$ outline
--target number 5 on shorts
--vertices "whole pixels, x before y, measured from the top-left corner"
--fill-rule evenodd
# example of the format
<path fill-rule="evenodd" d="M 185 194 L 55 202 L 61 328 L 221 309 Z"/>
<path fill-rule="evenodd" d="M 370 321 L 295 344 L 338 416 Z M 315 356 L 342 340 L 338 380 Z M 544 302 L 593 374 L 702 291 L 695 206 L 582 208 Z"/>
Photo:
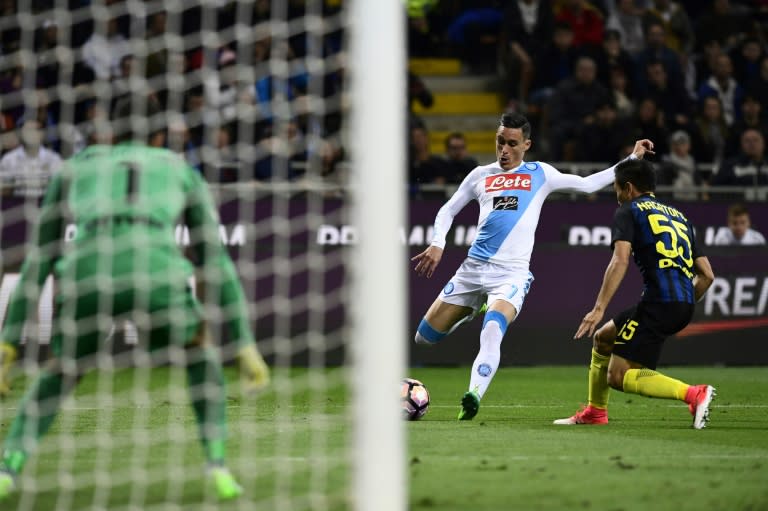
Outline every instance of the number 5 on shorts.
<path fill-rule="evenodd" d="M 638 322 L 633 320 L 629 320 L 631 321 L 626 322 L 620 331 L 619 334 L 620 337 L 625 340 L 631 340 L 635 332 L 637 325 L 638 327 Z"/>

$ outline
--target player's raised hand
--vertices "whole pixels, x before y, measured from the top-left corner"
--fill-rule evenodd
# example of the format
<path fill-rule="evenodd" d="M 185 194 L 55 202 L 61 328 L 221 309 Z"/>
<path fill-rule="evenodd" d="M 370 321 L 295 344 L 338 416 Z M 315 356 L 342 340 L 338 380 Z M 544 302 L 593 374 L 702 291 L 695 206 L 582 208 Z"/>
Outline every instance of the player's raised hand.
<path fill-rule="evenodd" d="M 11 387 L 11 372 L 13 364 L 17 357 L 17 351 L 16 347 L 9 343 L 5 342 L 0 342 L 0 397 L 6 397 L 10 391 Z"/>
<path fill-rule="evenodd" d="M 426 275 L 427 278 L 431 278 L 442 257 L 443 249 L 436 246 L 430 245 L 427 249 L 412 258 L 411 261 L 416 261 L 417 263 L 414 269 L 420 277 Z"/>
<path fill-rule="evenodd" d="M 242 382 L 243 387 L 246 393 L 250 393 L 264 389 L 270 383 L 270 371 L 263 358 L 256 348 L 252 343 L 240 348 L 237 354 Z"/>
<path fill-rule="evenodd" d="M 592 337 L 595 331 L 597 326 L 604 316 L 602 310 L 594 309 L 585 315 L 573 339 L 578 339 L 585 336 Z"/>
<path fill-rule="evenodd" d="M 652 141 L 648 139 L 641 139 L 636 142 L 633 149 L 633 153 L 637 158 L 642 159 L 645 154 L 655 154 L 654 150 L 654 145 Z"/>

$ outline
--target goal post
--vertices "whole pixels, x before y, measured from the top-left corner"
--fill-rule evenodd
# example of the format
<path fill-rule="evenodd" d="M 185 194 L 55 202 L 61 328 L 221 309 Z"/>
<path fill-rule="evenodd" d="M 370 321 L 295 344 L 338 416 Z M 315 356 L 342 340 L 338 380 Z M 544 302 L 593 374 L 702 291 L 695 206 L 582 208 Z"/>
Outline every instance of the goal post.
<path fill-rule="evenodd" d="M 405 464 L 404 429 L 398 401 L 397 382 L 404 377 L 406 337 L 405 245 L 400 242 L 399 230 L 405 225 L 405 111 L 406 72 L 403 5 L 400 1 L 352 0 L 349 14 L 351 103 L 350 148 L 352 159 L 353 221 L 358 230 L 358 241 L 353 260 L 352 324 L 350 344 L 353 354 L 354 471 L 353 490 L 355 509 L 369 511 L 405 510 L 407 497 L 407 487 L 404 471 Z"/>
<path fill-rule="evenodd" d="M 174 169 L 196 169 L 216 204 L 219 239 L 235 265 L 257 346 L 271 369 L 271 387 L 250 398 L 240 393 L 235 355 L 240 347 L 221 326 L 243 309 L 220 303 L 205 306 L 215 361 L 216 371 L 194 370 L 184 341 L 155 350 L 158 331 L 184 337 L 189 315 L 152 316 L 140 304 L 118 310 L 109 298 L 96 300 L 89 315 L 72 312 L 87 289 L 112 290 L 113 274 L 106 270 L 83 286 L 62 278 L 64 264 L 57 264 L 23 330 L 12 395 L 0 402 L 0 444 L 13 432 L 26 431 L 14 449 L 25 459 L 15 478 L 16 491 L 0 508 L 18 511 L 84 509 L 245 509 L 401 511 L 407 508 L 406 446 L 399 391 L 406 364 L 407 252 L 402 233 L 405 223 L 406 109 L 405 6 L 401 0 L 40 0 L 4 3 L 0 11 L 0 293 L 0 328 L 28 252 L 47 183 L 75 155 L 111 154 L 126 125 L 151 135 L 142 139 Z M 36 439 L 34 426 L 10 427 L 22 408 L 24 393 L 42 376 L 65 323 L 71 339 L 96 339 L 92 365 L 74 390 L 59 402 L 56 388 L 50 401 L 58 412 L 47 435 Z M 94 208 L 87 209 L 98 219 L 75 218 L 67 204 L 61 237 L 62 254 L 73 252 L 91 227 L 133 222 L 155 228 L 150 212 L 132 217 Z M 165 254 L 187 253 L 195 239 L 194 214 L 162 224 Z M 245 490 L 238 501 L 220 507 L 209 487 L 211 469 L 225 464 Z M 96 203 L 123 204 L 123 190 L 163 189 L 148 179 L 134 180 L 134 167 L 128 166 L 118 178 L 131 186 L 105 186 Z M 146 261 L 125 287 L 139 297 L 159 281 L 148 248 L 132 259 Z M 212 394 L 226 410 L 225 428 L 209 428 L 204 404 Z M 212 457 L 206 432 L 227 430 L 226 456 Z M 91 249 L 113 264 L 117 236 L 105 235 Z M 175 285 L 194 274 L 192 266 L 177 258 L 168 273 Z M 174 287 L 186 302 L 194 282 Z M 64 305 L 62 285 L 74 298 Z M 185 195 L 176 189 L 167 202 Z M 215 376 L 220 358 L 224 375 Z"/>

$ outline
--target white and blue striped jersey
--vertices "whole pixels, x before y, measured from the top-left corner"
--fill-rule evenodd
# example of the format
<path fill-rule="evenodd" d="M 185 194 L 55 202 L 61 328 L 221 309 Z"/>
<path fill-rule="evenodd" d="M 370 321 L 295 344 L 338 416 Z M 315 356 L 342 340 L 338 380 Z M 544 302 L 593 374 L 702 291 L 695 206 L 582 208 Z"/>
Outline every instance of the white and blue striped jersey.
<path fill-rule="evenodd" d="M 504 171 L 497 162 L 488 165 L 478 166 L 468 174 L 452 197 L 441 207 L 435 219 L 434 236 L 431 245 L 444 248 L 447 234 L 456 215 L 473 199 L 479 203 L 479 214 L 477 234 L 469 250 L 469 257 L 502 265 L 511 269 L 528 270 L 537 227 L 543 202 L 550 193 L 561 191 L 570 191 L 590 193 L 600 190 L 613 182 L 615 166 L 586 177 L 561 173 L 549 164 L 541 162 L 523 162 L 515 169 Z"/>

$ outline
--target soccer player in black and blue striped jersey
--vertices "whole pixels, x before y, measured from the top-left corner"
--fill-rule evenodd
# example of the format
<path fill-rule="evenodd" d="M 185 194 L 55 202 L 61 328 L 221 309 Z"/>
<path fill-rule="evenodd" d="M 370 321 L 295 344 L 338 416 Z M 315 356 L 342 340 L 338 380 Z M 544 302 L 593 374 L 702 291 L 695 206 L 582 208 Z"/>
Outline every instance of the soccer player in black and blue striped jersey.
<path fill-rule="evenodd" d="M 697 242 L 692 224 L 680 210 L 662 202 L 655 197 L 655 176 L 652 163 L 642 160 L 627 160 L 616 166 L 614 187 L 620 206 L 615 215 L 612 235 L 613 255 L 607 269 L 594 307 L 583 319 L 574 337 L 593 336 L 593 347 L 589 375 L 589 404 L 571 417 L 554 421 L 559 425 L 608 424 L 607 403 L 610 388 L 656 398 L 675 399 L 686 402 L 693 417 L 693 428 L 702 430 L 709 418 L 709 406 L 716 391 L 711 385 L 690 385 L 655 371 L 665 338 L 682 330 L 691 320 L 696 302 L 706 293 L 714 278 L 710 264 Z M 637 305 L 619 314 L 595 332 L 597 326 L 626 273 L 632 255 L 644 279 L 643 295 Z"/>

